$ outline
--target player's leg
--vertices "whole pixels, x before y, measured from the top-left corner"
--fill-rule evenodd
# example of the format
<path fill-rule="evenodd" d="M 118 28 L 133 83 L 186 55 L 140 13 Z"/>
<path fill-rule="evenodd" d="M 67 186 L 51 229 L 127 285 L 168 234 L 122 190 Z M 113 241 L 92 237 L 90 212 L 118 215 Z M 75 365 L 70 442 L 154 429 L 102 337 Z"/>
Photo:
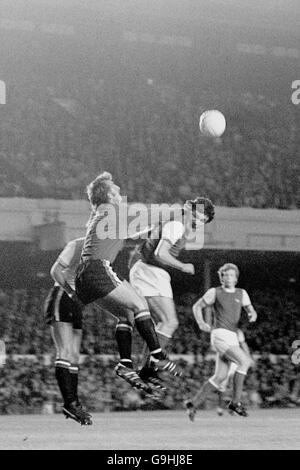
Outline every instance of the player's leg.
<path fill-rule="evenodd" d="M 79 365 L 80 353 L 82 338 L 82 328 L 74 328 L 73 324 L 73 335 L 72 344 L 71 361 L 71 365 L 69 370 L 71 375 L 73 391 L 77 404 L 81 404 L 78 397 L 78 385 Z"/>
<path fill-rule="evenodd" d="M 46 322 L 51 327 L 51 334 L 56 349 L 55 376 L 65 405 L 71 403 L 74 399 L 72 388 L 71 379 L 69 370 L 71 358 L 71 348 L 73 335 L 72 320 L 70 317 L 68 309 L 66 309 L 65 300 L 66 295 L 63 289 L 58 286 L 54 286 L 50 291 L 44 303 L 44 311 Z"/>
<path fill-rule="evenodd" d="M 116 314 L 121 310 L 126 314 L 127 312 L 127 320 L 130 321 L 129 312 L 133 312 L 134 323 L 140 335 L 147 345 L 150 352 L 151 360 L 159 369 L 163 369 L 170 372 L 174 375 L 178 375 L 178 371 L 175 364 L 166 358 L 165 354 L 161 349 L 146 300 L 137 293 L 134 289 L 127 281 L 124 281 L 119 285 L 102 299 L 101 298 L 101 303 Z"/>
<path fill-rule="evenodd" d="M 221 415 L 222 417 L 224 408 L 225 408 L 224 395 L 226 391 L 230 385 L 232 378 L 236 370 L 237 366 L 235 363 L 231 362 L 229 366 L 228 373 L 224 380 L 222 382 L 219 387 L 218 394 L 218 399 L 217 412 L 220 417 Z M 225 359 L 224 356 L 223 359 Z"/>
<path fill-rule="evenodd" d="M 161 347 L 165 350 L 174 332 L 178 326 L 178 321 L 173 298 L 160 296 L 155 296 L 153 297 L 146 297 L 146 298 L 152 317 L 156 324 L 156 332 Z M 150 358 L 149 353 L 147 350 L 144 356 L 143 365 L 139 374 L 142 379 L 151 383 L 155 387 L 161 389 L 165 388 L 161 379 L 156 371 L 150 365 Z"/>
<path fill-rule="evenodd" d="M 70 307 L 70 302 L 72 302 L 65 292 L 60 287 L 55 286 L 50 292 L 45 302 L 45 306 L 46 322 L 50 325 L 52 338 L 56 349 L 55 376 L 64 401 L 63 412 L 66 416 L 71 418 L 82 424 L 91 424 L 88 419 L 87 415 L 80 409 L 76 406 L 76 395 L 74 391 L 73 383 L 70 371 L 73 349 L 73 319 Z"/>
<path fill-rule="evenodd" d="M 82 325 L 81 320 L 73 322 L 73 335 L 71 355 L 71 365 L 69 369 L 70 374 L 72 382 L 72 389 L 75 401 L 75 406 L 76 408 L 75 413 L 78 418 L 78 421 L 82 424 L 92 424 L 91 418 L 91 414 L 86 411 L 83 407 L 78 396 L 78 384 L 79 366 L 80 352 L 82 340 Z"/>
<path fill-rule="evenodd" d="M 248 370 L 251 365 L 251 358 L 238 346 L 231 346 L 225 353 L 226 357 L 237 364 L 237 369 L 234 375 L 233 380 L 233 393 L 232 400 L 228 408 L 243 416 L 247 416 L 246 410 L 244 408 L 241 404 L 241 399 L 243 388 L 244 381 L 247 374 Z"/>
<path fill-rule="evenodd" d="M 72 403 L 76 401 L 74 393 L 70 371 L 72 356 L 73 327 L 71 323 L 56 321 L 51 326 L 51 333 L 56 349 L 55 375 L 64 403 L 64 407 L 68 407 Z"/>
<path fill-rule="evenodd" d="M 116 326 L 115 335 L 116 340 L 120 357 L 119 363 L 129 368 L 133 369 L 133 365 L 131 356 L 132 348 L 133 321 L 128 319 L 128 317 L 124 316 L 120 313 L 119 315 L 114 315 L 118 318 L 118 322 Z"/>
<path fill-rule="evenodd" d="M 140 260 L 130 269 L 130 283 L 139 295 L 146 299 L 150 310 L 152 319 L 156 325 L 156 333 L 161 347 L 164 349 L 169 341 L 178 324 L 173 298 L 170 275 L 163 269 L 145 263 Z M 161 380 L 154 369 L 150 367 L 149 350 L 144 346 L 143 355 L 142 368 L 140 372 L 144 379 L 149 379 L 155 381 L 158 388 L 163 387 Z"/>
<path fill-rule="evenodd" d="M 191 400 L 187 400 L 185 403 L 190 420 L 193 422 L 197 408 L 204 403 L 209 394 L 217 392 L 219 390 L 222 383 L 225 379 L 228 373 L 229 366 L 227 359 L 223 358 L 221 354 L 217 353 L 216 358 L 215 371 L 214 375 L 207 380 L 200 389 L 194 396 Z"/>
<path fill-rule="evenodd" d="M 153 297 L 146 297 L 151 314 L 156 321 L 156 330 L 159 341 L 162 348 L 166 349 L 167 345 L 171 339 L 174 333 L 178 326 L 178 320 L 175 306 L 173 298 L 160 296 Z"/>

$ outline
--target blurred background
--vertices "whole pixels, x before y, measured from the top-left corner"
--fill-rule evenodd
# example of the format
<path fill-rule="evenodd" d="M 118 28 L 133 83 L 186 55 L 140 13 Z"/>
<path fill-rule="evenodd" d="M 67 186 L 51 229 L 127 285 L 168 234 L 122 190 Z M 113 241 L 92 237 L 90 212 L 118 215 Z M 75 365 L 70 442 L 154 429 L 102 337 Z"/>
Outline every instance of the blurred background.
<path fill-rule="evenodd" d="M 194 279 L 175 272 L 172 279 L 180 324 L 170 350 L 186 371 L 187 382 L 175 380 L 164 402 L 155 406 L 114 376 L 113 366 L 117 361 L 113 318 L 90 307 L 85 319 L 80 376 L 81 394 L 90 411 L 125 409 L 181 408 L 184 396 L 197 389 L 212 372 L 214 362 L 207 334 L 199 332 L 192 315 L 191 304 L 209 287 L 218 283 L 216 271 L 223 262 L 235 262 L 241 270 L 240 286 L 247 290 L 258 313 L 258 323 L 249 326 L 243 317 L 241 325 L 255 360 L 246 382 L 244 401 L 253 407 L 300 406 L 299 366 L 291 361 L 292 342 L 300 338 L 299 290 L 300 216 L 299 152 L 300 146 L 300 105 L 292 102 L 292 83 L 300 78 L 300 4 L 291 0 L 187 0 L 33 1 L 0 1 L 0 79 L 6 87 L 5 104 L 0 104 L 0 337 L 6 348 L 6 359 L 0 360 L 0 413 L 51 413 L 59 410 L 60 402 L 52 365 L 54 354 L 49 329 L 43 322 L 42 304 L 52 281 L 48 271 L 67 241 L 83 234 L 89 210 L 85 187 L 100 171 L 109 170 L 130 201 L 146 203 L 180 203 L 197 195 L 206 195 L 216 204 L 216 219 L 207 230 L 203 251 L 192 246 L 182 254 L 183 259 L 196 265 Z M 199 135 L 199 115 L 206 109 L 219 109 L 226 116 L 227 128 L 221 139 L 213 140 Z M 128 243 L 116 262 L 123 275 L 128 276 L 127 261 L 134 244 Z M 136 336 L 133 350 L 137 356 L 143 347 Z M 205 406 L 215 406 L 211 398 Z"/>

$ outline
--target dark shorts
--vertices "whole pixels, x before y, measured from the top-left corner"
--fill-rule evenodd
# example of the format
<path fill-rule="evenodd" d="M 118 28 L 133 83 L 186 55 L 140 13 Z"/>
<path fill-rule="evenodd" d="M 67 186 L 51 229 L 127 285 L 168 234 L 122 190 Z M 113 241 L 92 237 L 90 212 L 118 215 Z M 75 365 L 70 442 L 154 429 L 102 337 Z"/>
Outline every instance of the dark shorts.
<path fill-rule="evenodd" d="M 104 297 L 114 290 L 117 287 L 122 284 L 123 278 L 117 275 L 113 270 L 109 262 L 105 260 L 89 260 L 80 264 L 77 270 L 76 278 L 75 280 L 76 292 L 81 301 L 85 304 L 87 304 Z"/>
<path fill-rule="evenodd" d="M 57 322 L 61 322 L 72 323 L 74 329 L 82 329 L 82 311 L 70 298 L 62 288 L 58 286 L 54 286 L 50 291 L 45 301 L 44 306 L 44 311 L 46 323 L 50 325 L 57 321 Z"/>

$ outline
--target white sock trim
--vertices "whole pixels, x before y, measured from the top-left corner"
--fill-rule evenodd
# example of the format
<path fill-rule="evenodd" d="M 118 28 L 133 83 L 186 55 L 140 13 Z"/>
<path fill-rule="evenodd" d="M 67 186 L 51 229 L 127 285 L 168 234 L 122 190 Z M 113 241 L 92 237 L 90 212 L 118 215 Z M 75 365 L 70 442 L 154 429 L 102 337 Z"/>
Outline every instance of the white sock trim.
<path fill-rule="evenodd" d="M 173 338 L 172 337 L 172 335 L 170 335 L 160 331 L 161 330 L 156 329 L 156 333 L 169 339 Z"/>

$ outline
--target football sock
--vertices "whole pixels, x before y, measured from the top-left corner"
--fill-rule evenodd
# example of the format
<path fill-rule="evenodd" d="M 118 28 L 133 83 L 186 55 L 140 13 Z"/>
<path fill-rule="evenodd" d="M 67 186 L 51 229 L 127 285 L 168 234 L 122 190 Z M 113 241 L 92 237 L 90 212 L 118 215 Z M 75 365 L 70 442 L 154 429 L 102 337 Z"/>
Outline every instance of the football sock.
<path fill-rule="evenodd" d="M 73 387 L 71 375 L 69 371 L 70 366 L 70 362 L 60 358 L 55 361 L 55 376 L 62 396 L 64 401 L 64 405 L 67 406 L 74 401 L 75 401 L 75 397 L 73 391 Z"/>
<path fill-rule="evenodd" d="M 223 392 L 219 391 L 217 392 L 218 394 L 218 407 L 222 408 L 224 407 Z"/>
<path fill-rule="evenodd" d="M 243 388 L 243 386 L 246 375 L 245 373 L 238 371 L 236 371 L 236 372 L 233 379 L 233 397 L 232 399 L 234 403 L 236 403 L 240 402 Z"/>
<path fill-rule="evenodd" d="M 155 329 L 149 311 L 145 310 L 139 312 L 135 317 L 135 322 L 137 329 L 139 333 L 142 338 L 146 343 L 151 355 L 156 359 L 162 359 L 165 357 L 161 349 Z"/>
<path fill-rule="evenodd" d="M 120 363 L 128 367 L 132 368 L 131 354 L 132 346 L 132 328 L 130 324 L 120 321 L 117 325 L 115 335 L 118 347 L 120 358 Z"/>
<path fill-rule="evenodd" d="M 79 404 L 78 393 L 78 375 L 79 369 L 77 364 L 71 364 L 70 369 L 69 367 L 70 376 L 71 374 L 72 386 L 73 394 L 77 403 L 78 404 Z"/>

